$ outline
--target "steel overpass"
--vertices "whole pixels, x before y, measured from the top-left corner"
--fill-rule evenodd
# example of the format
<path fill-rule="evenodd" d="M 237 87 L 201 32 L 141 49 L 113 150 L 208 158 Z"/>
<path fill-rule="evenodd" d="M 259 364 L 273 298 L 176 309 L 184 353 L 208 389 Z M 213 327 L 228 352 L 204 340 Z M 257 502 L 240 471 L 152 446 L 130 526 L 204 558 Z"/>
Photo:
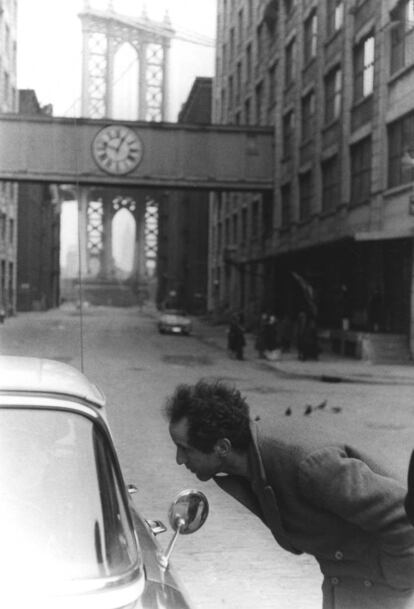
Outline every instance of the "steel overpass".
<path fill-rule="evenodd" d="M 214 191 L 268 191 L 273 189 L 274 163 L 274 133 L 271 127 L 211 126 L 188 125 L 180 123 L 121 121 L 103 119 L 63 118 L 14 114 L 0 114 L 0 179 L 15 182 L 28 181 L 100 186 L 139 187 L 162 189 L 200 189 Z M 132 166 L 125 165 L 123 159 L 107 165 L 101 162 L 106 153 L 117 156 L 126 142 L 124 132 L 131 135 Z M 109 140 L 107 133 L 113 134 Z"/>

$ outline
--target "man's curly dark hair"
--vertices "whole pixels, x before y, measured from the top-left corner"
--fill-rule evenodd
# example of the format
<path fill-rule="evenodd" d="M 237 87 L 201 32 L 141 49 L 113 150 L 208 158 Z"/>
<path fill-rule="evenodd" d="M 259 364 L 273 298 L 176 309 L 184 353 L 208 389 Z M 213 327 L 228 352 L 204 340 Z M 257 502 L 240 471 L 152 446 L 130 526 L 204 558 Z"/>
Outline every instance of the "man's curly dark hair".
<path fill-rule="evenodd" d="M 231 442 L 233 448 L 238 451 L 245 451 L 250 443 L 249 412 L 249 407 L 239 391 L 220 381 L 210 382 L 202 379 L 193 385 L 185 384 L 178 385 L 172 396 L 167 399 L 164 409 L 165 414 L 170 423 L 175 424 L 185 417 L 189 421 L 188 434 L 188 440 L 191 446 L 205 453 L 210 453 L 213 449 L 216 442 L 221 438 L 228 438 Z"/>

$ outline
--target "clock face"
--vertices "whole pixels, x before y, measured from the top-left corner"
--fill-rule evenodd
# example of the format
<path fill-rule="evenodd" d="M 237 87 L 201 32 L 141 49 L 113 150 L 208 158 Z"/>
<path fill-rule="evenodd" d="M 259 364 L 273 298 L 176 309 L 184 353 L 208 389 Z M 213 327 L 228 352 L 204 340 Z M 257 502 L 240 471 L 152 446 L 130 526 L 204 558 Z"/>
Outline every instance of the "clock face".
<path fill-rule="evenodd" d="M 131 128 L 120 125 L 112 125 L 102 128 L 96 135 L 92 143 L 92 154 L 96 163 L 101 169 L 110 174 L 117 175 L 124 175 L 129 173 L 135 169 L 139 164 L 143 155 L 143 149 L 142 144 L 137 134 Z"/>

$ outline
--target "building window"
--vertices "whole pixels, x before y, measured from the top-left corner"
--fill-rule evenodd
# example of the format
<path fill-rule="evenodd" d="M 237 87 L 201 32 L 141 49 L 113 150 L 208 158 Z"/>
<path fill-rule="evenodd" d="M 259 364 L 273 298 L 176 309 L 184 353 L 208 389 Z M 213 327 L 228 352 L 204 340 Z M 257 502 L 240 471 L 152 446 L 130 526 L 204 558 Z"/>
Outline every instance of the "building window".
<path fill-rule="evenodd" d="M 272 236 L 273 230 L 273 193 L 266 193 L 262 195 L 262 234 L 264 239 L 267 239 Z"/>
<path fill-rule="evenodd" d="M 351 147 L 351 205 L 356 205 L 368 202 L 370 198 L 371 188 L 371 161 L 372 153 L 371 138 L 369 137 L 361 141 Z"/>
<path fill-rule="evenodd" d="M 263 48 L 263 35 L 264 31 L 263 27 L 263 23 L 260 23 L 256 31 L 256 61 L 259 66 L 261 64 L 264 49 Z"/>
<path fill-rule="evenodd" d="M 342 81 L 342 71 L 340 67 L 337 67 L 329 72 L 325 79 L 325 122 L 329 123 L 339 117 L 341 109 Z"/>
<path fill-rule="evenodd" d="M 285 7 L 285 13 L 287 18 L 289 18 L 291 17 L 296 6 L 297 0 L 286 0 L 284 1 Z"/>
<path fill-rule="evenodd" d="M 248 24 L 250 24 L 252 23 L 253 15 L 253 0 L 248 0 L 247 5 L 247 16 Z"/>
<path fill-rule="evenodd" d="M 259 216 L 260 206 L 258 201 L 254 201 L 253 204 L 252 209 L 251 230 L 251 236 L 253 240 L 257 239 L 259 232 Z"/>
<path fill-rule="evenodd" d="M 262 82 L 257 85 L 255 90 L 256 106 L 256 124 L 259 125 L 261 124 L 262 111 L 263 103 L 263 84 Z"/>
<path fill-rule="evenodd" d="M 292 110 L 284 115 L 283 120 L 283 154 L 286 159 L 292 156 L 293 148 L 293 140 L 294 132 L 295 118 L 294 111 Z"/>
<path fill-rule="evenodd" d="M 243 30 L 244 22 L 243 9 L 241 9 L 238 14 L 238 41 L 239 45 L 240 45 L 243 39 Z"/>
<path fill-rule="evenodd" d="M 224 241 L 225 245 L 228 245 L 230 242 L 230 219 L 228 218 L 226 218 L 225 223 L 225 236 Z"/>
<path fill-rule="evenodd" d="M 269 107 L 271 107 L 275 104 L 276 98 L 276 70 L 275 66 L 273 66 L 269 69 L 268 74 L 268 95 Z"/>
<path fill-rule="evenodd" d="M 291 221 L 291 184 L 289 183 L 282 186 L 281 191 L 281 222 L 283 228 L 288 227 Z"/>
<path fill-rule="evenodd" d="M 342 27 L 344 19 L 344 4 L 343 0 L 326 0 L 327 4 L 327 31 L 328 35 L 332 35 Z"/>
<path fill-rule="evenodd" d="M 14 219 L 10 218 L 9 221 L 9 243 L 12 244 L 13 244 L 14 240 Z"/>
<path fill-rule="evenodd" d="M 4 87 L 3 98 L 5 103 L 8 104 L 10 99 L 10 79 L 8 71 L 4 71 L 3 78 L 3 89 Z"/>
<path fill-rule="evenodd" d="M 230 31 L 229 48 L 229 59 L 231 63 L 234 60 L 235 48 L 235 31 L 233 26 Z"/>
<path fill-rule="evenodd" d="M 6 23 L 5 28 L 5 43 L 4 41 L 5 47 L 5 55 L 8 56 L 10 55 L 10 29 L 8 25 Z"/>
<path fill-rule="evenodd" d="M 246 100 L 245 101 L 244 105 L 245 123 L 247 125 L 249 125 L 251 120 L 251 107 L 250 98 Z"/>
<path fill-rule="evenodd" d="M 6 264 L 5 260 L 1 260 L 1 286 L 0 284 L 1 289 L 1 293 L 4 294 L 5 288 L 5 284 L 6 268 Z"/>
<path fill-rule="evenodd" d="M 221 119 L 224 123 L 226 116 L 226 92 L 224 88 L 223 88 L 221 92 Z"/>
<path fill-rule="evenodd" d="M 289 86 L 293 82 L 295 75 L 295 39 L 293 38 L 285 48 L 285 87 Z"/>
<path fill-rule="evenodd" d="M 414 0 L 403 0 L 398 3 L 396 8 L 391 15 L 392 26 L 391 31 L 391 74 L 408 65 L 414 63 Z"/>
<path fill-rule="evenodd" d="M 414 162 L 409 160 L 414 157 L 414 111 L 388 126 L 388 153 L 389 157 L 388 172 L 388 178 L 389 188 L 414 181 Z"/>
<path fill-rule="evenodd" d="M 247 240 L 247 209 L 243 207 L 242 211 L 241 220 L 241 240 L 242 244 L 245 244 Z"/>
<path fill-rule="evenodd" d="M 228 108 L 230 111 L 233 107 L 234 99 L 234 97 L 233 76 L 229 76 L 228 81 L 228 98 L 227 100 L 228 104 Z"/>
<path fill-rule="evenodd" d="M 252 48 L 250 43 L 246 48 L 246 80 L 248 84 L 251 81 L 252 77 Z"/>
<path fill-rule="evenodd" d="M 238 217 L 237 213 L 235 213 L 232 218 L 232 242 L 234 245 L 237 244 L 238 240 Z"/>
<path fill-rule="evenodd" d="M 316 57 L 317 47 L 317 17 L 316 12 L 312 12 L 310 16 L 309 16 L 304 23 L 304 64 L 307 64 L 312 58 Z"/>
<path fill-rule="evenodd" d="M 227 64 L 227 46 L 228 45 L 224 44 L 222 46 L 222 72 L 223 74 L 226 72 Z"/>
<path fill-rule="evenodd" d="M 311 212 L 313 193 L 313 181 L 312 172 L 308 171 L 300 176 L 299 181 L 300 198 L 299 203 L 299 212 L 300 220 L 303 221 L 307 220 L 310 216 Z"/>
<path fill-rule="evenodd" d="M 4 244 L 6 232 L 6 216 L 5 214 L 0 212 L 0 231 L 1 239 L 3 242 Z"/>
<path fill-rule="evenodd" d="M 236 104 L 240 103 L 241 88 L 242 80 L 242 69 L 241 62 L 237 62 L 236 73 Z"/>
<path fill-rule="evenodd" d="M 275 34 L 276 34 L 279 16 L 279 4 L 278 0 L 270 0 L 267 4 L 264 10 L 263 17 L 269 39 L 270 44 L 274 43 L 276 39 Z"/>
<path fill-rule="evenodd" d="M 302 99 L 302 137 L 302 141 L 306 141 L 312 137 L 314 127 L 315 107 L 315 94 L 313 90 L 306 95 Z"/>
<path fill-rule="evenodd" d="M 374 54 L 375 40 L 373 36 L 370 36 L 357 45 L 354 50 L 354 101 L 356 102 L 369 95 L 373 92 L 374 78 Z"/>
<path fill-rule="evenodd" d="M 339 162 L 337 155 L 322 163 L 322 211 L 328 211 L 335 208 L 340 198 Z"/>

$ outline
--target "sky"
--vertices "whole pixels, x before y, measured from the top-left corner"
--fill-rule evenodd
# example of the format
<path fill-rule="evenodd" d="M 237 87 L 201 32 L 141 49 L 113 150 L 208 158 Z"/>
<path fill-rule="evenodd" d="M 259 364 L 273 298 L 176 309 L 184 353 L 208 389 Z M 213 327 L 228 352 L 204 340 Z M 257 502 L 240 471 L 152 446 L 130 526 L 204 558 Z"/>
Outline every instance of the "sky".
<path fill-rule="evenodd" d="M 17 62 L 18 88 L 34 89 L 41 104 L 53 104 L 54 116 L 74 116 L 78 111 L 81 92 L 82 41 L 81 34 L 81 22 L 78 16 L 84 5 L 84 0 L 18 0 L 18 49 Z M 133 0 L 113 0 L 114 11 L 133 17 L 140 16 L 145 5 L 148 17 L 161 22 L 167 10 L 173 27 L 180 32 L 194 32 L 214 39 L 216 24 L 216 0 Z M 175 121 L 178 113 L 190 90 L 195 76 L 212 76 L 214 72 L 214 48 L 201 46 L 173 39 L 170 56 L 170 106 L 166 120 Z M 109 0 L 90 0 L 90 7 L 100 9 L 107 8 Z"/>
<path fill-rule="evenodd" d="M 52 104 L 54 116 L 77 116 L 80 111 L 82 54 L 81 22 L 78 16 L 84 5 L 84 0 L 18 0 L 17 81 L 18 89 L 34 89 L 41 105 Z M 113 0 L 113 7 L 116 12 L 133 17 L 139 17 L 145 7 L 148 18 L 162 22 L 167 10 L 173 28 L 180 33 L 190 32 L 214 39 L 216 26 L 216 0 L 129 0 Z M 169 105 L 166 120 L 176 121 L 180 108 L 185 101 L 196 76 L 214 76 L 215 48 L 192 44 L 176 39 L 172 41 L 170 53 L 170 77 Z M 76 246 L 77 206 L 73 203 L 66 203 L 62 209 L 61 262 L 65 264 L 68 251 Z M 125 58 L 127 69 L 119 84 L 118 101 L 122 98 L 131 101 L 130 89 L 134 74 L 130 58 Z M 90 8 L 107 9 L 108 0 L 90 0 Z M 113 252 L 120 265 L 129 266 L 128 256 L 118 252 Z M 136 118 L 127 114 L 130 108 L 118 108 L 117 118 Z M 118 229 L 122 232 L 128 231 L 130 227 L 125 226 Z"/>

